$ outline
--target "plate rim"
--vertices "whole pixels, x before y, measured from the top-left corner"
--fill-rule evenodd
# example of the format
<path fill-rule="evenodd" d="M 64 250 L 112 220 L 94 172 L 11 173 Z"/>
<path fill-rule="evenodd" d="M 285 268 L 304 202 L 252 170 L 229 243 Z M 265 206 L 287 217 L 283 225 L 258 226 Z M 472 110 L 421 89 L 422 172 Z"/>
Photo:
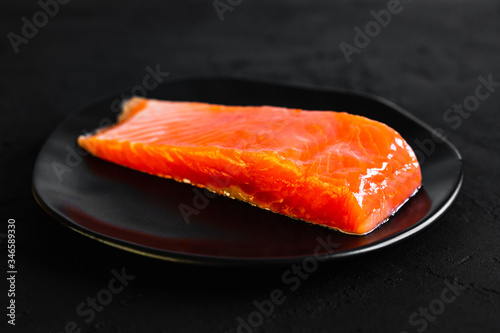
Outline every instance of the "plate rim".
<path fill-rule="evenodd" d="M 39 151 L 33 168 L 32 181 L 32 193 L 36 201 L 46 213 L 63 225 L 76 232 L 97 241 L 116 248 L 144 256 L 167 261 L 208 266 L 253 266 L 284 265 L 298 263 L 311 255 L 299 256 L 257 258 L 253 257 L 225 257 L 157 249 L 125 240 L 102 234 L 82 226 L 70 218 L 63 216 L 45 202 L 36 187 L 36 176 L 41 157 L 54 135 L 76 116 L 92 106 L 128 91 L 129 90 L 120 90 L 115 92 L 105 94 L 82 105 L 71 112 L 52 130 L 45 140 Z M 403 230 L 373 243 L 366 244 L 359 247 L 324 254 L 325 259 L 321 261 L 331 261 L 378 251 L 415 236 L 433 224 L 444 215 L 455 201 L 461 189 L 464 177 L 462 156 L 457 148 L 446 136 L 439 139 L 450 148 L 458 162 L 459 172 L 453 191 L 447 197 L 445 201 L 433 214 Z M 326 93 L 337 93 L 370 100 L 384 105 L 408 118 L 422 127 L 431 134 L 435 131 L 432 127 L 399 105 L 385 98 L 369 93 L 340 88 L 309 85 L 248 77 L 228 76 L 188 76 L 162 83 L 159 87 L 192 81 L 236 81 L 253 84 L 274 86 Z"/>

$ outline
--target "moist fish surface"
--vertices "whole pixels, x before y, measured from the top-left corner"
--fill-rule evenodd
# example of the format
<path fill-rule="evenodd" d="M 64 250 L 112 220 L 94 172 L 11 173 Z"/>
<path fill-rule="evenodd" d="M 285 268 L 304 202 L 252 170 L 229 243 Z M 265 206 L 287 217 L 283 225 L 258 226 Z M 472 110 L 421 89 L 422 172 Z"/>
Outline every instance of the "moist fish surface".
<path fill-rule="evenodd" d="M 323 111 L 309 111 L 270 106 L 227 106 L 193 102 L 162 101 L 135 97 L 125 102 L 117 124 L 78 138 L 78 144 L 99 158 L 143 172 L 204 188 L 292 218 L 336 229 L 345 233 L 359 235 L 367 234 L 383 223 L 421 187 L 421 170 L 413 150 L 399 133 L 381 122 L 343 112 Z"/>

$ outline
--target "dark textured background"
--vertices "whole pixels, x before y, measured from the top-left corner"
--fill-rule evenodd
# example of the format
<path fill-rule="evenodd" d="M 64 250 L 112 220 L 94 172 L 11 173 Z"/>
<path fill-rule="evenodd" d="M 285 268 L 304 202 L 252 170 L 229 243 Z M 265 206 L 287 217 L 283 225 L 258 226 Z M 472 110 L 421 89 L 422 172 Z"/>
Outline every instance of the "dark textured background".
<path fill-rule="evenodd" d="M 245 0 L 220 21 L 210 1 L 153 1 L 140 3 L 131 1 L 73 1 L 65 6 L 15 55 L 6 36 L 10 31 L 20 34 L 23 16 L 30 17 L 41 8 L 33 1 L 2 1 L 0 15 L 2 42 L 0 46 L 0 167 L 0 198 L 1 232 L 5 234 L 7 218 L 17 219 L 17 326 L 11 329 L 2 310 L 1 332 L 62 332 L 68 320 L 82 321 L 74 312 L 78 304 L 107 286 L 112 270 L 124 268 L 137 277 L 89 324 L 80 326 L 87 332 L 236 332 L 237 316 L 246 316 L 255 309 L 251 301 L 266 299 L 273 288 L 284 288 L 280 277 L 285 268 L 244 270 L 195 267 L 159 261 L 117 250 L 80 235 L 60 225 L 39 208 L 31 194 L 31 173 L 39 148 L 55 126 L 71 112 L 108 92 L 128 89 L 140 83 L 149 64 L 171 73 L 167 81 L 188 76 L 234 76 L 276 80 L 289 83 L 344 88 L 380 95 L 400 105 L 434 127 L 441 127 L 463 155 L 465 178 L 462 191 L 449 213 L 425 233 L 401 244 L 375 254 L 323 265 L 294 292 L 286 292 L 287 299 L 255 332 L 416 332 L 418 327 L 410 326 L 409 316 L 440 296 L 446 280 L 456 279 L 468 288 L 427 327 L 428 332 L 500 332 L 500 274 L 499 135 L 500 88 L 455 130 L 442 118 L 445 110 L 474 92 L 479 74 L 500 81 L 500 1 L 402 1 L 404 10 L 348 64 L 338 46 L 343 41 L 353 43 L 355 25 L 363 27 L 371 19 L 370 11 L 386 8 L 386 1 L 281 1 Z M 2 253 L 1 308 L 6 306 L 5 257 Z"/>

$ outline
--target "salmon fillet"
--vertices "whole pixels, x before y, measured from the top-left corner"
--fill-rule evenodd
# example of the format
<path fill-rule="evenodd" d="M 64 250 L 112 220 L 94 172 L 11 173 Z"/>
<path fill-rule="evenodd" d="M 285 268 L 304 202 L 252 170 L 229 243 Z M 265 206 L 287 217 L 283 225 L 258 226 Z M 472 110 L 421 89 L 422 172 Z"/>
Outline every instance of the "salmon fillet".
<path fill-rule="evenodd" d="M 385 221 L 421 187 L 421 170 L 413 150 L 395 130 L 379 122 L 343 112 L 321 111 L 308 111 L 268 106 L 226 106 L 192 102 L 161 101 L 135 97 L 125 102 L 117 124 L 77 138 L 79 145 L 97 157 L 140 171 L 194 185 L 294 218 L 336 229 L 349 234 L 362 235 L 370 232 Z"/>

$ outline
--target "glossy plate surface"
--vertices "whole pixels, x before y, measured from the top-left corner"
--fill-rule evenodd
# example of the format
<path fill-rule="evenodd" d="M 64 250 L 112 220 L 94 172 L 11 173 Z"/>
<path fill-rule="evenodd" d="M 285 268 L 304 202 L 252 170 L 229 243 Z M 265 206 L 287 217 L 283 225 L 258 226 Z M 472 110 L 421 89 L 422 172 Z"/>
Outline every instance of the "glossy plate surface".
<path fill-rule="evenodd" d="M 33 191 L 38 202 L 45 210 L 65 225 L 87 236 L 129 251 L 167 260 L 204 264 L 242 265 L 265 264 L 283 264 L 297 262 L 317 252 L 330 259 L 365 253 L 396 243 L 422 230 L 433 223 L 448 209 L 458 193 L 462 180 L 462 163 L 460 155 L 454 146 L 433 136 L 431 128 L 401 108 L 380 98 L 342 91 L 316 89 L 236 79 L 191 79 L 164 84 L 147 93 L 149 98 L 184 101 L 195 101 L 231 105 L 268 105 L 315 110 L 347 111 L 386 123 L 400 133 L 415 150 L 420 159 L 423 176 L 423 188 L 412 198 L 386 223 L 366 236 L 350 236 L 322 227 L 294 220 L 224 197 L 207 196 L 189 185 L 145 174 L 103 161 L 89 155 L 78 147 L 75 140 L 80 134 L 114 122 L 120 93 L 83 108 L 65 120 L 50 136 L 40 152 L 33 174 Z M 416 143 L 431 140 L 434 150 L 429 154 L 421 150 Z M 190 207 L 192 214 L 183 216 L 179 206 Z"/>

